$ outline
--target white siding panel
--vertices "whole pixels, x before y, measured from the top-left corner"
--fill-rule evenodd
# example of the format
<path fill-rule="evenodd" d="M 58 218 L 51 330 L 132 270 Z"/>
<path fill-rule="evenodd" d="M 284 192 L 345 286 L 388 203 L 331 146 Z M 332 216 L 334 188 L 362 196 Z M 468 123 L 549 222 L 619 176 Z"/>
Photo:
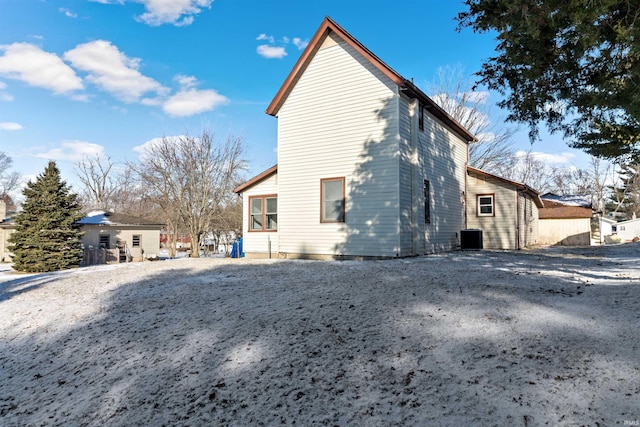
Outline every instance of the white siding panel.
<path fill-rule="evenodd" d="M 459 232 L 465 228 L 464 199 L 467 160 L 468 156 L 468 144 L 430 114 L 425 113 L 424 130 L 418 132 L 422 175 L 420 182 L 425 179 L 430 182 L 431 192 L 431 224 L 424 224 L 424 217 L 422 221 L 425 232 L 426 245 L 425 252 L 434 252 L 452 249 L 459 245 Z"/>
<path fill-rule="evenodd" d="M 248 227 L 250 223 L 249 213 L 250 209 L 249 201 L 249 197 L 278 194 L 278 174 L 274 174 L 246 190 L 242 195 L 243 197 L 243 250 L 247 255 L 268 256 L 270 249 L 274 258 L 278 252 L 279 236 L 279 232 L 263 232 L 249 231 Z M 280 229 L 280 215 L 278 211 L 278 226 Z M 280 210 L 280 200 L 278 200 L 278 210 Z"/>
<path fill-rule="evenodd" d="M 348 45 L 339 42 L 320 49 L 289 95 L 278 115 L 279 221 L 279 249 L 281 253 L 330 255 L 395 256 L 399 255 L 398 222 L 398 146 L 397 87 Z M 320 179 L 335 177 L 346 177 L 346 223 L 320 223 Z"/>

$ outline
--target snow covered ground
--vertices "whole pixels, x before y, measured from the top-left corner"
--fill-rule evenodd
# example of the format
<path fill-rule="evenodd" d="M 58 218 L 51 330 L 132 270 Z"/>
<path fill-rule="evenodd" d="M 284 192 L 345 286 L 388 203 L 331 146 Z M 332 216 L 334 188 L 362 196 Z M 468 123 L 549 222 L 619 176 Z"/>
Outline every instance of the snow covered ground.
<path fill-rule="evenodd" d="M 90 426 L 311 425 L 367 426 L 412 425 L 534 426 L 541 425 L 640 426 L 640 244 L 511 252 L 458 252 L 407 259 L 355 262 L 225 259 L 183 259 L 85 268 L 51 274 L 25 275 L 0 270 L 0 424 L 4 426 Z"/>

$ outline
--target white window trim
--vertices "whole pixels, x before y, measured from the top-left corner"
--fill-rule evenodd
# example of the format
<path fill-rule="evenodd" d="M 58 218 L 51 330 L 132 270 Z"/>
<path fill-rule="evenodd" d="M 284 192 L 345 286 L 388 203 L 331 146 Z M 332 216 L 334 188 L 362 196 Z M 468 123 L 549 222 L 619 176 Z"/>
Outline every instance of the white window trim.
<path fill-rule="evenodd" d="M 482 217 L 491 217 L 495 216 L 495 195 L 493 194 L 479 194 L 476 196 L 477 204 L 477 216 Z M 481 206 L 491 206 L 491 213 L 482 213 L 481 210 Z M 481 198 L 490 198 L 491 202 L 491 204 L 490 205 L 486 204 L 481 204 L 480 202 Z"/>

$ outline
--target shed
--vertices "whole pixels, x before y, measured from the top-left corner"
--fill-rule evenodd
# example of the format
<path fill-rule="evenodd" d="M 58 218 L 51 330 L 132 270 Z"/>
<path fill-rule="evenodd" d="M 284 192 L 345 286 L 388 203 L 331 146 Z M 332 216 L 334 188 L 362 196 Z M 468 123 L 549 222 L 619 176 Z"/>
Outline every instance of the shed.
<path fill-rule="evenodd" d="M 593 213 L 590 200 L 587 197 L 574 195 L 560 196 L 548 193 L 542 196 L 545 207 L 539 210 L 540 220 L 540 229 L 539 236 L 540 244 L 545 245 L 576 246 L 587 246 L 591 244 L 591 232 L 592 228 L 591 221 Z"/>

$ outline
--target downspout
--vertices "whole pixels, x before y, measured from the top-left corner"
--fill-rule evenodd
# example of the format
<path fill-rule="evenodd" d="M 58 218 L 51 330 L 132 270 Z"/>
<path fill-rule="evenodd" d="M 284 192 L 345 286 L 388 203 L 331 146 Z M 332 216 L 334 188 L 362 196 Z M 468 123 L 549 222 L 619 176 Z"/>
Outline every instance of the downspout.
<path fill-rule="evenodd" d="M 520 248 L 520 230 L 519 225 L 520 227 L 519 207 L 519 203 L 520 199 L 519 196 L 521 189 L 517 189 L 516 193 L 516 242 L 515 249 L 519 250 Z"/>

